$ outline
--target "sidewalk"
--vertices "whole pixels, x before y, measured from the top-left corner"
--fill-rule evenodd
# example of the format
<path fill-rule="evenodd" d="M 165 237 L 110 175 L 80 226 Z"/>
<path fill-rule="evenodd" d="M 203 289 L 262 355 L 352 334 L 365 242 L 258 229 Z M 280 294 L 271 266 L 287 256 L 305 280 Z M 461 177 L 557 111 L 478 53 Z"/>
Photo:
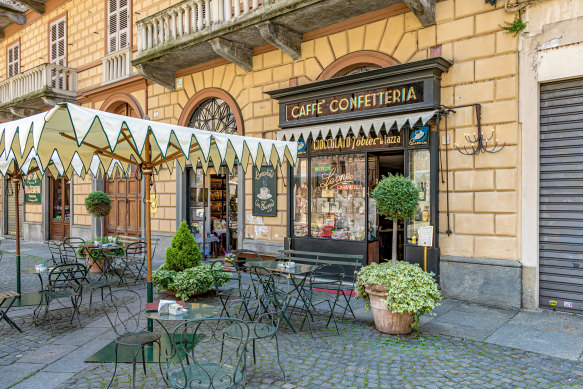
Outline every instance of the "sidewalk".
<path fill-rule="evenodd" d="M 362 300 L 354 300 L 357 320 L 347 320 L 339 336 L 331 329 L 319 328 L 312 339 L 308 333 L 295 334 L 284 332 L 286 369 L 291 369 L 297 387 L 303 387 L 302 382 L 308 380 L 304 370 L 294 370 L 294 362 L 303 360 L 301 367 L 314 358 L 324 364 L 330 358 L 330 367 L 341 369 L 345 375 L 350 366 L 337 366 L 332 356 L 347 353 L 344 360 L 353 360 L 357 368 L 367 361 L 378 361 L 381 377 L 383 368 L 391 357 L 414 370 L 403 367 L 396 376 L 415 387 L 424 387 L 432 382 L 456 382 L 454 378 L 443 376 L 450 371 L 459 371 L 467 365 L 480 371 L 472 376 L 466 371 L 460 378 L 476 383 L 485 382 L 497 387 L 505 383 L 504 377 L 487 378 L 494 373 L 483 370 L 487 367 L 514 375 L 508 378 L 514 383 L 526 374 L 529 379 L 551 382 L 554 377 L 569 386 L 583 387 L 583 317 L 559 312 L 509 310 L 452 300 L 444 300 L 435 310 L 436 316 L 426 316 L 422 318 L 418 334 L 402 337 L 386 337 L 372 329 L 372 313 L 365 310 Z M 73 382 L 75 387 L 93 387 L 86 382 L 107 382 L 111 376 L 110 365 L 84 364 L 83 360 L 114 338 L 111 329 L 104 315 L 91 314 L 85 307 L 83 328 L 66 328 L 51 335 L 50 330 L 28 325 L 24 326 L 25 333 L 21 335 L 0 323 L 0 387 L 29 388 L 66 386 Z M 5 253 L 0 265 L 0 292 L 14 287 L 13 255 L 13 242 L 4 241 L 0 246 Z M 22 243 L 22 254 L 30 267 L 35 256 L 48 257 L 46 246 L 38 243 Z M 11 316 L 21 324 L 27 321 L 31 313 L 29 309 L 11 310 Z M 253 380 L 248 387 L 260 387 L 271 378 L 262 375 L 259 364 Z M 430 381 L 419 381 L 417 386 L 409 378 L 420 368 L 420 363 L 427 363 L 422 378 Z M 336 378 L 333 373 L 326 375 L 323 369 L 319 379 L 329 379 L 320 387 L 325 387 Z M 153 364 L 146 380 L 150 386 L 157 380 Z M 358 371 L 346 385 L 353 388 L 360 380 Z M 289 380 L 280 385 L 273 380 L 269 387 L 284 387 L 290 384 Z M 34 283 L 23 283 L 23 289 L 34 288 Z M 161 258 L 156 258 L 154 268 L 163 262 Z M 515 364 L 511 373 L 509 364 Z M 372 366 L 366 372 L 376 371 Z"/>

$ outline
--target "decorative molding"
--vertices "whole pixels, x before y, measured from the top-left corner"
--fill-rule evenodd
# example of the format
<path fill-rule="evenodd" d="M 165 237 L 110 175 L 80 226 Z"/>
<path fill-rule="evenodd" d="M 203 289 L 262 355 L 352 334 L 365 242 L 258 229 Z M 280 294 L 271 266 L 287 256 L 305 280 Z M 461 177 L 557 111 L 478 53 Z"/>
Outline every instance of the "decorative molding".
<path fill-rule="evenodd" d="M 239 43 L 230 41 L 219 37 L 210 40 L 209 42 L 216 53 L 222 57 L 236 64 L 247 72 L 251 72 L 253 69 L 253 50 L 252 48 Z"/>
<path fill-rule="evenodd" d="M 436 0 L 402 0 L 411 10 L 417 17 L 423 26 L 426 27 L 436 24 Z"/>
<path fill-rule="evenodd" d="M 259 30 L 262 37 L 268 42 L 288 55 L 294 60 L 299 60 L 301 57 L 301 50 L 302 34 L 270 21 L 257 24 L 256 26 Z"/>

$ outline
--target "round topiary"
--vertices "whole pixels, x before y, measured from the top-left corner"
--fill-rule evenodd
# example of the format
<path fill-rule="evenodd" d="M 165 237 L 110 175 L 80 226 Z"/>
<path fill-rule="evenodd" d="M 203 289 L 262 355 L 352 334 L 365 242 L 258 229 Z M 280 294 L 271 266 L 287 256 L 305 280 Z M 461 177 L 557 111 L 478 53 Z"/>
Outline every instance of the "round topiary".
<path fill-rule="evenodd" d="M 191 232 L 190 231 L 187 223 L 183 221 L 172 240 L 171 246 L 166 249 L 166 269 L 179 272 L 189 268 L 199 266 L 201 261 L 201 253 L 197 244 Z"/>
<path fill-rule="evenodd" d="M 94 191 L 89 194 L 85 199 L 85 205 L 88 212 L 92 215 L 98 217 L 103 217 L 107 216 L 110 212 L 112 207 L 110 198 L 104 192 L 100 191 Z"/>

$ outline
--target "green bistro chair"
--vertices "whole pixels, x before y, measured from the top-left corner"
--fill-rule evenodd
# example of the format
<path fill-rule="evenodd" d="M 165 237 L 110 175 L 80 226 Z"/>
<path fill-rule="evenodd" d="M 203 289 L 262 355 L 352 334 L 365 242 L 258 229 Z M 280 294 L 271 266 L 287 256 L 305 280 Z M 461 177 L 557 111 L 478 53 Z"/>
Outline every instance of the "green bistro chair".
<path fill-rule="evenodd" d="M 241 279 L 241 268 L 235 263 L 233 264 L 233 268 L 223 266 L 219 260 L 211 264 L 211 273 L 216 294 L 218 296 L 222 306 L 221 317 L 225 312 L 229 317 L 229 313 L 227 309 L 228 304 L 231 299 L 244 299 L 249 296 L 250 291 L 246 288 L 244 286 Z M 220 287 L 218 281 L 223 278 L 224 273 L 229 273 L 229 283 L 224 287 Z M 249 311 L 243 303 L 242 308 L 251 320 L 251 318 Z"/>
<path fill-rule="evenodd" d="M 194 389 L 218 389 L 237 388 L 244 385 L 246 372 L 245 365 L 245 351 L 249 336 L 249 327 L 244 321 L 232 318 L 206 318 L 189 320 L 175 329 L 172 339 L 173 345 L 171 354 L 165 351 L 166 365 L 166 377 L 171 387 L 183 389 L 187 388 Z M 178 354 L 186 358 L 180 358 L 179 366 L 173 366 L 168 363 Z"/>
<path fill-rule="evenodd" d="M 127 284 L 126 276 L 130 275 L 134 278 L 136 285 L 141 280 L 145 279 L 144 275 L 147 253 L 147 246 L 146 242 L 139 241 L 141 242 L 135 242 L 128 245 L 125 251 L 125 256 L 117 257 L 116 262 L 120 265 L 122 281 Z"/>
<path fill-rule="evenodd" d="M 138 292 L 127 289 L 121 289 L 110 293 L 106 298 L 104 304 L 104 310 L 109 321 L 117 336 L 115 340 L 115 362 L 113 375 L 107 387 L 110 387 L 116 374 L 118 361 L 118 351 L 119 347 L 125 347 L 131 349 L 133 358 L 132 365 L 132 387 L 135 389 L 137 356 L 141 351 L 144 374 L 146 374 L 145 353 L 145 346 L 154 344 L 158 344 L 159 359 L 160 361 L 160 334 L 143 330 L 140 324 L 142 301 Z M 160 369 L 162 373 L 161 364 Z"/>
<path fill-rule="evenodd" d="M 86 278 L 88 270 L 85 265 L 78 263 L 72 263 L 59 265 L 50 270 L 48 274 L 48 286 L 41 292 L 42 296 L 42 301 L 45 305 L 45 311 L 43 319 L 43 326 L 48 321 L 53 332 L 53 325 L 49 309 L 51 302 L 58 301 L 64 308 L 68 308 L 59 301 L 62 299 L 70 299 L 72 306 L 71 324 L 76 314 L 80 326 L 81 326 L 79 308 L 82 296 L 83 284 Z"/>
<path fill-rule="evenodd" d="M 334 314 L 339 302 L 340 295 L 344 293 L 342 287 L 345 274 L 344 269 L 341 265 L 333 264 L 325 264 L 320 266 L 310 274 L 309 285 L 309 290 L 305 291 L 304 295 L 308 300 L 311 307 L 315 310 L 317 305 L 327 304 L 330 311 L 326 325 L 326 329 L 333 319 L 337 333 L 339 333 L 336 318 Z M 319 291 L 314 289 L 324 289 L 331 292 Z M 306 319 L 305 317 L 301 327 L 303 328 Z M 345 308 L 344 313 L 347 312 Z"/>
<path fill-rule="evenodd" d="M 52 266 L 56 266 L 60 264 L 61 264 L 61 259 L 60 242 L 50 241 L 48 241 L 47 244 L 48 249 L 50 254 L 51 254 L 51 258 L 44 262 L 48 265 L 49 262 Z"/>

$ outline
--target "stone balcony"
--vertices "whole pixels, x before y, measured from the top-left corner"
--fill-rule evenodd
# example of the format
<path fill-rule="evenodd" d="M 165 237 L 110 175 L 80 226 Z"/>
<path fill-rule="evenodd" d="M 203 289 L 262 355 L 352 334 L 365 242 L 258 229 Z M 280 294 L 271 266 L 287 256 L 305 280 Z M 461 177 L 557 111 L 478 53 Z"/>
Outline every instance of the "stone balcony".
<path fill-rule="evenodd" d="M 132 60 L 132 48 L 127 48 L 122 50 L 112 53 L 102 58 L 103 72 L 103 76 L 102 83 L 103 85 L 115 82 L 129 77 L 133 75 L 133 70 L 131 62 Z"/>
<path fill-rule="evenodd" d="M 393 6 L 411 9 L 423 25 L 435 24 L 435 0 L 361 0 L 357 1 L 337 0 L 185 0 L 137 22 L 138 36 L 138 52 L 133 64 L 141 75 L 171 90 L 175 88 L 176 71 L 223 57 L 239 66 L 246 71 L 252 70 L 253 48 L 270 43 L 294 59 L 301 58 L 301 42 L 304 33 L 328 26 L 345 20 Z"/>
<path fill-rule="evenodd" d="M 5 121 L 32 115 L 52 107 L 59 102 L 75 102 L 77 94 L 77 70 L 52 64 L 43 64 L 18 74 L 0 83 L 0 120 Z"/>

